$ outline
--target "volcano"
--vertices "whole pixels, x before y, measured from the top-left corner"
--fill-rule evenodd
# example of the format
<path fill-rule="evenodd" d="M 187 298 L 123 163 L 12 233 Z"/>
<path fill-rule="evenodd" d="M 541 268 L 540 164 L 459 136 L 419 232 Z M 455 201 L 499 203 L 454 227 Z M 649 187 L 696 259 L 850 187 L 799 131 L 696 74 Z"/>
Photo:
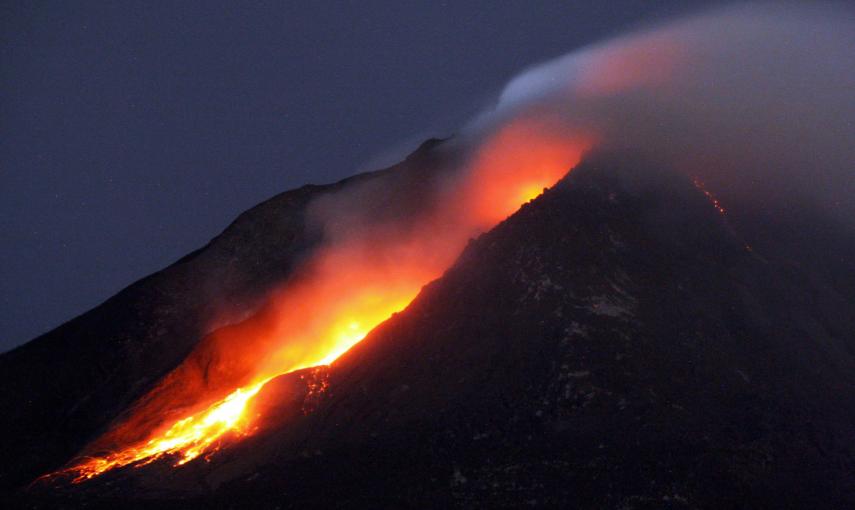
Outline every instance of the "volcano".
<path fill-rule="evenodd" d="M 202 387 L 223 397 L 243 372 L 210 347 L 226 331 L 246 332 L 280 282 L 291 277 L 324 239 L 311 220 L 311 203 L 355 186 L 383 186 L 385 202 L 372 204 L 370 215 L 408 217 L 430 198 L 431 184 L 455 156 L 448 143 L 432 139 L 399 165 L 327 186 L 309 186 L 281 194 L 245 213 L 207 246 L 131 286 L 93 310 L 0 357 L 0 407 L 3 411 L 0 474 L 6 505 L 36 508 L 76 507 L 241 508 L 417 507 L 738 508 L 855 508 L 855 237 L 850 226 L 810 211 L 773 209 L 713 196 L 702 183 L 630 152 L 590 154 L 556 184 L 468 244 L 450 267 L 420 289 L 416 296 L 330 364 L 302 367 L 266 380 L 246 406 L 252 426 L 217 437 L 216 446 L 186 460 L 173 452 L 113 467 L 81 481 L 65 470 L 87 455 L 99 456 L 118 440 L 122 423 L 136 423 L 169 409 L 153 405 L 159 388 Z M 177 373 L 196 374 L 173 385 L 165 384 Z"/>

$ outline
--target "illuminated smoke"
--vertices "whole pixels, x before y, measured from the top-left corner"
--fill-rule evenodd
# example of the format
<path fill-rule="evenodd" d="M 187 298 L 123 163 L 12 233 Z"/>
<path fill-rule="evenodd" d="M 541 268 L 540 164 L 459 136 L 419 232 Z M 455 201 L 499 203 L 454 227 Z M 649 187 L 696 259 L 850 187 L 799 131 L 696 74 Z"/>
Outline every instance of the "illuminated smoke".
<path fill-rule="evenodd" d="M 848 220 L 855 214 L 855 18 L 855 10 L 841 5 L 816 3 L 807 5 L 755 4 L 720 9 L 597 44 L 534 67 L 512 80 L 502 93 L 495 110 L 476 120 L 471 127 L 476 134 L 520 115 L 533 115 L 552 125 L 557 132 L 568 129 L 598 134 L 602 148 L 632 148 L 702 180 L 718 195 L 733 201 L 759 201 L 770 207 L 812 207 Z"/>

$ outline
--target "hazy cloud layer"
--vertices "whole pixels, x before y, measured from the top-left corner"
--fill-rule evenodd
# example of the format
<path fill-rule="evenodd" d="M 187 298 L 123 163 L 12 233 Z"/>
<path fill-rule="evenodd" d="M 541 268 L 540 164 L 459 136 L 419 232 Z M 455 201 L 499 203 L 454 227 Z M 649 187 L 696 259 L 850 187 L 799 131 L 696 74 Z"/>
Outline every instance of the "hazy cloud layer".
<path fill-rule="evenodd" d="M 595 133 L 599 146 L 638 149 L 706 181 L 711 188 L 735 200 L 748 199 L 777 206 L 786 203 L 795 206 L 814 205 L 843 216 L 855 214 L 855 50 L 855 9 L 836 4 L 788 5 L 752 4 L 715 10 L 595 44 L 525 71 L 507 85 L 494 109 L 474 120 L 467 128 L 467 136 L 476 143 L 515 119 L 532 116 L 571 139 L 581 133 Z"/>

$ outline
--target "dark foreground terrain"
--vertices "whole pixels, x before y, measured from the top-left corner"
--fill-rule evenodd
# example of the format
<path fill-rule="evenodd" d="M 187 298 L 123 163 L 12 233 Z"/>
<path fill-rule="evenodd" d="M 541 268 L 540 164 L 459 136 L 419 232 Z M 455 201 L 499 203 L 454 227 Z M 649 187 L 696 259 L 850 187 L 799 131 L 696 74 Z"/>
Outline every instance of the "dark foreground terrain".
<path fill-rule="evenodd" d="M 855 508 L 855 260 L 855 233 L 807 211 L 759 211 L 737 203 L 723 215 L 688 178 L 622 157 L 590 159 L 537 199 L 471 244 L 445 276 L 426 286 L 416 300 L 329 367 L 282 376 L 264 388 L 265 420 L 257 434 L 177 470 L 166 462 L 119 470 L 72 488 L 57 481 L 24 487 L 38 475 L 62 465 L 137 396 L 180 360 L 201 336 L 206 299 L 197 283 L 211 282 L 222 263 L 258 268 L 210 294 L 230 293 L 251 308 L 250 288 L 278 279 L 313 242 L 299 215 L 311 188 L 288 193 L 249 212 L 206 249 L 131 288 L 92 312 L 0 358 L 3 463 L 1 479 L 8 505 L 40 508 L 73 507 L 232 508 L 424 507 L 707 508 Z M 434 150 L 428 145 L 403 165 L 418 167 Z M 176 306 L 198 320 L 178 328 Z M 241 232 L 252 234 L 252 241 L 239 242 Z"/>

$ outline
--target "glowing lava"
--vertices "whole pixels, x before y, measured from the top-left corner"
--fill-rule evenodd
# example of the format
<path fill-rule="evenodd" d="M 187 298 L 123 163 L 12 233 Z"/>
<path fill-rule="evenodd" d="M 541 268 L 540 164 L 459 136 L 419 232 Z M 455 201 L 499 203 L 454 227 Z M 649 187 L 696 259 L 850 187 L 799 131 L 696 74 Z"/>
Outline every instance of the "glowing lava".
<path fill-rule="evenodd" d="M 179 455 L 176 465 L 183 465 L 209 450 L 227 432 L 243 433 L 242 427 L 245 423 L 244 411 L 250 399 L 256 395 L 266 381 L 246 388 L 239 388 L 222 400 L 203 412 L 183 419 L 175 423 L 161 435 L 150 440 L 146 444 L 106 455 L 89 459 L 75 466 L 72 471 L 76 474 L 74 482 L 80 482 L 96 476 L 110 469 L 136 463 L 143 465 L 150 463 L 165 455 Z"/>
<path fill-rule="evenodd" d="M 252 433 L 254 416 L 247 416 L 247 405 L 271 378 L 305 368 L 330 364 L 391 315 L 406 308 L 424 285 L 439 276 L 452 264 L 471 237 L 490 228 L 557 181 L 578 162 L 590 141 L 559 136 L 530 121 L 518 121 L 505 125 L 482 144 L 472 156 L 465 170 L 439 191 L 439 197 L 406 224 L 366 224 L 332 237 L 299 270 L 300 277 L 283 285 L 251 319 L 216 331 L 133 407 L 129 415 L 85 450 L 110 454 L 84 456 L 60 473 L 72 476 L 77 483 L 119 466 L 143 466 L 166 456 L 177 466 L 218 449 L 225 440 Z"/>

